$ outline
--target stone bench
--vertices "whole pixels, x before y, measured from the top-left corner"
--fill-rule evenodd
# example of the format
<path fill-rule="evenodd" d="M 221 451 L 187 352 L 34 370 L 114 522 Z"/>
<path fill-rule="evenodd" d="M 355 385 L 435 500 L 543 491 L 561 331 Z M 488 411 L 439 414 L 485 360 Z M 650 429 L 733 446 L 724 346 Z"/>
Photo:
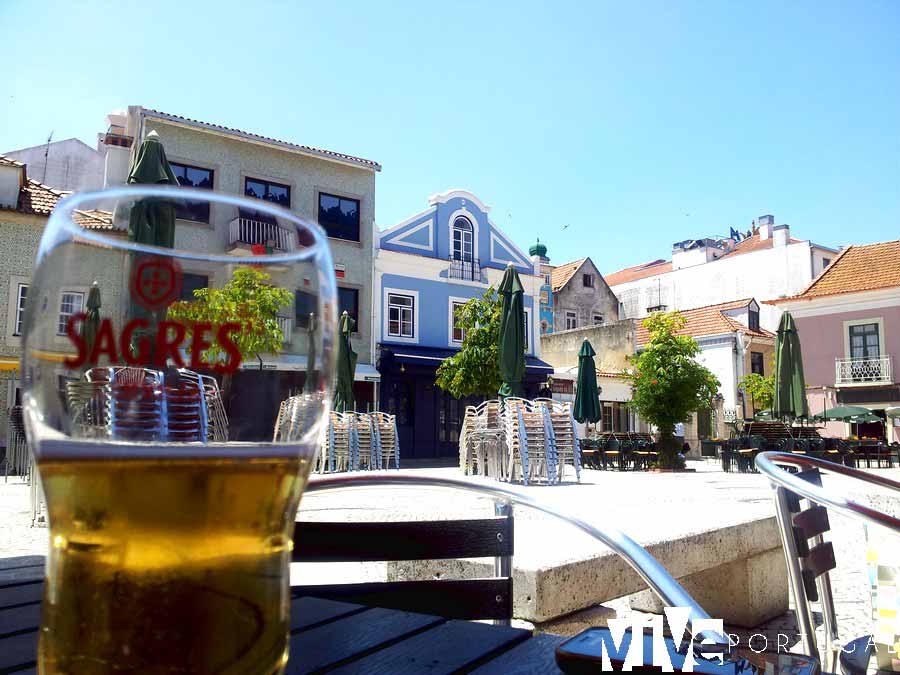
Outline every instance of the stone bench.
<path fill-rule="evenodd" d="M 785 613 L 788 608 L 788 581 L 776 518 L 772 516 L 715 525 L 705 528 L 692 525 L 687 534 L 669 532 L 662 536 L 635 537 L 685 588 L 711 616 L 737 626 L 752 627 Z M 661 613 L 662 605 L 625 561 L 610 550 L 587 538 L 572 545 L 559 531 L 568 529 L 542 519 L 517 518 L 514 560 L 514 616 L 541 626 L 567 616 L 567 623 L 572 623 L 570 615 L 614 599 L 630 595 L 630 605 L 637 610 Z M 389 580 L 424 579 L 440 576 L 467 578 L 493 576 L 493 560 L 451 560 L 447 561 L 393 562 L 386 564 Z"/>

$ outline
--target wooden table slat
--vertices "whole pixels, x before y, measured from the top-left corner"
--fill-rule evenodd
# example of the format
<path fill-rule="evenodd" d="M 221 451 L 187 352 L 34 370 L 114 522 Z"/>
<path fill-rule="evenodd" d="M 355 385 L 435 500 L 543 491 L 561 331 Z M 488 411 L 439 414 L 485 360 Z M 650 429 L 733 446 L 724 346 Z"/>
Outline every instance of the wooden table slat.
<path fill-rule="evenodd" d="M 369 609 L 291 636 L 287 675 L 297 675 L 310 673 L 361 657 L 415 633 L 445 622 L 444 618 L 378 608 Z"/>
<path fill-rule="evenodd" d="M 4 570 L 17 568 L 37 566 L 43 567 L 45 562 L 45 557 L 33 555 L 31 556 L 18 556 L 7 558 L 0 558 L 0 570 Z"/>
<path fill-rule="evenodd" d="M 0 639 L 0 673 L 9 673 L 36 667 L 38 632 L 34 631 Z"/>
<path fill-rule="evenodd" d="M 398 675 L 427 672 L 431 675 L 448 674 L 465 667 L 470 667 L 531 637 L 530 631 L 481 623 L 452 620 L 331 671 L 348 674 L 355 673 Z"/>
<path fill-rule="evenodd" d="M 18 605 L 40 603 L 43 595 L 43 582 L 31 581 L 24 583 L 10 586 L 0 589 L 0 609 Z"/>
<path fill-rule="evenodd" d="M 555 648 L 570 638 L 570 637 L 546 633 L 541 633 L 518 645 L 473 671 L 476 675 L 558 675 L 562 672 L 555 663 Z"/>
<path fill-rule="evenodd" d="M 4 609 L 0 609 L 0 637 L 6 636 L 11 634 L 28 630 L 38 630 L 40 624 L 41 604 L 29 604 L 18 607 Z"/>
<path fill-rule="evenodd" d="M 21 583 L 43 580 L 44 576 L 44 565 L 30 566 L 0 570 L 0 588 Z"/>
<path fill-rule="evenodd" d="M 364 611 L 368 608 L 361 605 L 338 601 L 308 597 L 293 599 L 291 607 L 291 618 L 290 629 L 292 633 L 307 629 L 347 615 Z"/>

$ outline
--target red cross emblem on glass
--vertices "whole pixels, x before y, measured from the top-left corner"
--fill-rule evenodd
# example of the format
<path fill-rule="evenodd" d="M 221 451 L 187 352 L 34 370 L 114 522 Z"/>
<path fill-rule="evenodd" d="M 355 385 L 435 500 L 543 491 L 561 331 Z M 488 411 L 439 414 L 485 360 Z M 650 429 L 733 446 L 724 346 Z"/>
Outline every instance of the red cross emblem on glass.
<path fill-rule="evenodd" d="M 131 278 L 131 287 L 134 301 L 146 309 L 152 311 L 165 308 L 180 297 L 182 286 L 182 271 L 178 262 L 174 259 L 151 255 L 138 257 L 134 263 Z"/>

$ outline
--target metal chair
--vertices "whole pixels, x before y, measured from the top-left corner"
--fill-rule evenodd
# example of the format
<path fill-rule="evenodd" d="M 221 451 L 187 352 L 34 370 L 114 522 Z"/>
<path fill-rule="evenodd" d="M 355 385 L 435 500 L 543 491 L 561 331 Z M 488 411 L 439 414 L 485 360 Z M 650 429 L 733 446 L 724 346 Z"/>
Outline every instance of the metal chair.
<path fill-rule="evenodd" d="M 838 667 L 846 675 L 865 675 L 871 655 L 871 636 L 860 637 L 843 646 L 840 642 L 829 573 L 836 565 L 832 544 L 823 538 L 830 528 L 827 510 L 831 510 L 888 532 L 895 536 L 900 535 L 900 520 L 866 505 L 859 504 L 822 486 L 821 475 L 829 473 L 849 477 L 863 484 L 880 486 L 900 493 L 900 483 L 882 476 L 809 456 L 779 452 L 763 452 L 756 459 L 757 468 L 772 482 L 777 514 L 803 650 L 813 656 L 819 651 L 812 614 L 812 603 L 818 603 L 824 619 L 823 671 L 838 672 Z M 799 472 L 791 473 L 781 467 L 790 467 Z"/>

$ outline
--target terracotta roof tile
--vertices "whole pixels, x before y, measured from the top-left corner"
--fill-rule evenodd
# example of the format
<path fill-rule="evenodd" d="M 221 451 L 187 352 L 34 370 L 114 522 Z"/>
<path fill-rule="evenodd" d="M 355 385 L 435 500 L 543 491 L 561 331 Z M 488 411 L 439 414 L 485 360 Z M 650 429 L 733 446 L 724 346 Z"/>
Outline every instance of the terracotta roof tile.
<path fill-rule="evenodd" d="M 99 231 L 125 232 L 128 231 L 114 225 L 111 212 L 98 210 L 79 210 L 74 212 L 73 219 L 76 223 L 85 229 Z"/>
<path fill-rule="evenodd" d="M 774 241 L 771 235 L 765 239 L 761 239 L 758 232 L 736 244 L 733 250 L 721 256 L 720 259 L 722 259 L 761 250 L 770 249 L 774 247 Z M 794 244 L 803 241 L 791 237 L 789 243 Z"/>
<path fill-rule="evenodd" d="M 774 334 L 764 329 L 752 330 L 736 319 L 725 315 L 726 311 L 745 307 L 753 301 L 752 297 L 740 300 L 718 304 L 677 312 L 686 319 L 685 327 L 677 334 L 698 337 L 737 332 L 759 337 L 773 338 Z M 643 321 L 639 321 L 636 330 L 636 340 L 638 345 L 646 344 L 649 340 L 649 331 L 643 326 Z"/>
<path fill-rule="evenodd" d="M 0 166 L 6 166 L 23 167 L 25 166 L 22 162 L 0 155 Z"/>
<path fill-rule="evenodd" d="M 40 215 L 49 215 L 60 199 L 70 193 L 68 192 L 60 191 L 38 182 L 27 177 L 25 184 L 20 192 L 19 205 L 18 210 L 25 213 L 30 213 Z"/>
<path fill-rule="evenodd" d="M 314 147 L 276 139 L 238 129 L 172 114 L 152 109 L 146 108 L 145 111 L 158 118 L 191 123 L 217 130 L 249 137 L 276 144 L 286 146 L 319 155 L 363 165 L 381 172 L 381 165 L 374 161 L 342 153 Z"/>
<path fill-rule="evenodd" d="M 552 271 L 551 276 L 551 287 L 553 292 L 558 291 L 568 283 L 587 258 L 584 258 L 555 267 Z"/>
<path fill-rule="evenodd" d="M 672 262 L 661 259 L 660 259 L 627 268 L 603 276 L 607 283 L 611 286 L 638 280 L 648 277 L 672 271 Z"/>
<path fill-rule="evenodd" d="M 818 277 L 800 294 L 793 297 L 770 301 L 771 305 L 787 300 L 807 300 L 819 297 L 896 287 L 900 287 L 900 239 L 872 244 L 850 246 L 844 249 Z"/>

